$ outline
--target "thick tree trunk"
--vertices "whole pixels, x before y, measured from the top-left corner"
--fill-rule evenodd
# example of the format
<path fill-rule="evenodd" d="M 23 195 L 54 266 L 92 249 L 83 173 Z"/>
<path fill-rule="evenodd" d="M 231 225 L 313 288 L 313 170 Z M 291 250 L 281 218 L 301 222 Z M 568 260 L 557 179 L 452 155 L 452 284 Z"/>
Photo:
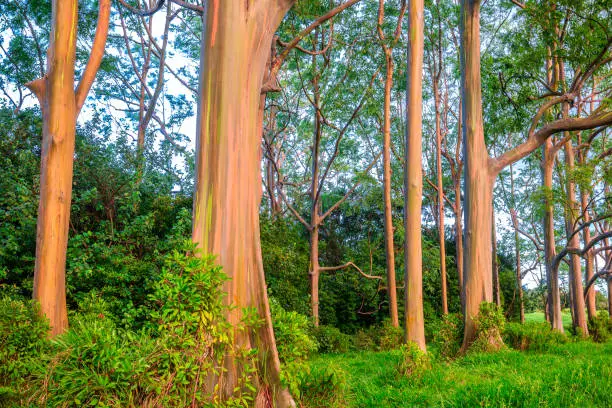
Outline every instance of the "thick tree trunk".
<path fill-rule="evenodd" d="M 551 140 L 547 140 L 543 147 L 542 175 L 545 194 L 545 207 L 543 223 L 544 239 L 544 250 L 548 296 L 547 298 L 548 314 L 550 318 L 552 329 L 564 333 L 561 311 L 561 303 L 558 272 L 552 268 L 552 262 L 555 255 L 554 214 L 553 216 L 554 206 L 552 200 L 553 168 L 556 153 L 553 153 L 553 145 Z"/>
<path fill-rule="evenodd" d="M 423 0 L 409 0 L 408 15 L 408 30 L 409 34 L 407 72 L 407 106 L 406 110 L 407 122 L 404 169 L 405 204 L 404 211 L 405 242 L 404 246 L 405 272 L 405 333 L 406 341 L 416 343 L 422 350 L 426 349 L 424 330 L 424 320 L 422 286 L 421 210 L 422 204 L 422 80 L 423 54 Z"/>
<path fill-rule="evenodd" d="M 259 112 L 261 86 L 272 37 L 281 20 L 291 5 L 291 1 L 277 0 L 246 2 L 212 0 L 208 5 L 203 26 L 196 152 L 196 179 L 194 199 L 192 240 L 206 253 L 216 254 L 218 262 L 231 279 L 224 285 L 228 302 L 236 306 L 229 314 L 228 319 L 232 324 L 239 324 L 243 307 L 254 307 L 263 321 L 262 327 L 249 333 L 235 333 L 234 342 L 239 345 L 258 349 L 260 360 L 259 378 L 266 384 L 259 384 L 258 406 L 296 406 L 287 390 L 280 384 L 280 365 L 271 320 L 262 263 L 259 230 L 259 206 L 262 192 L 260 167 L 262 118 Z M 234 391 L 240 367 L 229 357 L 225 365 L 227 372 L 223 374 L 221 394 L 225 397 Z"/>
<path fill-rule="evenodd" d="M 384 218 L 385 251 L 387 274 L 387 291 L 389 299 L 389 308 L 391 323 L 394 327 L 399 327 L 399 322 L 397 300 L 394 243 L 394 235 L 392 213 L 391 177 L 392 173 L 391 166 L 391 91 L 393 80 L 393 60 L 390 51 L 386 53 L 386 69 L 384 111 L 383 138 L 383 174 Z"/>
<path fill-rule="evenodd" d="M 446 274 L 445 226 L 445 212 L 442 166 L 442 142 L 440 114 L 440 98 L 437 73 L 434 73 L 433 84 L 435 115 L 436 151 L 437 194 L 438 229 L 439 241 L 439 260 L 441 280 L 441 294 L 442 312 L 444 315 L 448 314 L 447 287 Z"/>
<path fill-rule="evenodd" d="M 480 72 L 480 2 L 476 0 L 462 0 L 461 5 L 461 87 L 463 107 L 463 137 L 465 168 L 465 205 L 464 291 L 465 295 L 464 314 L 465 327 L 462 350 L 466 351 L 475 339 L 477 334 L 475 319 L 479 313 L 480 303 L 493 301 L 492 284 L 492 237 L 493 183 L 496 175 L 490 170 L 489 159 L 484 137 L 482 113 L 481 79 Z M 493 346 L 501 345 L 502 339 L 491 339 Z"/>
<path fill-rule="evenodd" d="M 501 293 L 499 275 L 499 266 L 497 256 L 497 246 L 496 227 L 494 209 L 492 212 L 492 273 L 493 289 L 493 293 L 494 301 L 497 306 L 501 306 Z"/>
<path fill-rule="evenodd" d="M 573 324 L 574 328 L 582 330 L 582 335 L 588 335 L 588 331 L 587 320 L 585 310 L 585 299 L 583 293 L 583 287 L 580 256 L 576 254 L 570 254 L 570 283 L 572 290 L 572 307 L 574 319 Z M 575 234 L 570 238 L 573 232 L 577 213 L 579 208 L 576 198 L 575 184 L 568 176 L 567 187 L 567 199 L 569 207 L 566 212 L 566 230 L 569 239 L 568 246 L 575 248 L 580 247 L 580 242 L 579 235 Z M 574 168 L 574 152 L 571 140 L 565 143 L 565 160 L 567 173 L 570 174 Z M 568 107 L 565 104 L 564 109 L 566 115 Z"/>

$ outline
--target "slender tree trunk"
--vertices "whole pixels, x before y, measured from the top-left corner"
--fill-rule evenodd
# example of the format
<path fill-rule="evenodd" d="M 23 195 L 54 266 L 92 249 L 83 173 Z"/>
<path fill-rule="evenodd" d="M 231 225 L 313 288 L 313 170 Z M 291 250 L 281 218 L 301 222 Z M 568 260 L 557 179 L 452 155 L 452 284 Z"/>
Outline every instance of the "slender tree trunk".
<path fill-rule="evenodd" d="M 495 215 L 493 210 L 492 215 L 492 267 L 493 293 L 494 301 L 497 306 L 501 306 L 501 293 L 499 275 L 499 266 L 497 256 L 497 245 L 496 230 Z"/>
<path fill-rule="evenodd" d="M 42 111 L 43 125 L 41 160 L 40 195 L 37 224 L 36 255 L 33 290 L 33 296 L 40 304 L 42 313 L 49 319 L 51 337 L 64 332 L 68 326 L 66 303 L 65 268 L 71 202 L 76 125 L 78 115 L 93 82 L 103 55 L 107 36 L 110 11 L 110 1 L 100 0 L 99 7 L 98 24 L 89 60 L 76 91 L 74 87 L 78 10 L 78 0 L 53 0 L 52 5 L 52 23 L 47 58 L 47 72 L 45 76 L 27 84 L 37 97 Z"/>
<path fill-rule="evenodd" d="M 595 318 L 597 316 L 595 296 L 595 290 L 589 290 L 585 300 L 589 319 Z M 585 278 L 587 282 L 594 276 L 594 260 L 593 253 L 590 249 L 585 256 Z M 590 221 L 590 215 L 588 209 L 588 199 L 589 201 L 588 193 L 581 190 L 580 197 L 581 195 L 581 209 L 584 216 L 583 220 L 585 223 Z M 585 246 L 591 239 L 590 228 L 583 228 L 583 241 Z M 584 164 L 584 160 L 580 161 Z"/>
<path fill-rule="evenodd" d="M 552 199 L 553 167 L 556 154 L 553 150 L 553 144 L 551 140 L 547 140 L 543 146 L 542 176 L 545 193 L 545 207 L 543 224 L 544 238 L 544 249 L 548 294 L 547 303 L 552 329 L 563 333 L 564 331 L 562 320 L 561 307 L 561 303 L 558 272 L 552 268 L 552 262 L 555 255 L 554 214 L 553 216 L 554 207 Z"/>
<path fill-rule="evenodd" d="M 385 87 L 384 110 L 383 139 L 383 175 L 384 217 L 385 253 L 386 258 L 387 278 L 387 289 L 389 300 L 389 307 L 391 323 L 394 327 L 399 327 L 399 322 L 397 302 L 396 275 L 395 268 L 394 235 L 392 214 L 391 177 L 392 173 L 391 166 L 391 92 L 393 80 L 393 72 L 394 68 L 391 52 L 386 52 L 386 68 Z"/>
<path fill-rule="evenodd" d="M 259 376 L 264 384 L 258 384 L 259 392 L 256 406 L 296 406 L 291 397 L 280 381 L 280 365 L 272 327 L 261 255 L 259 223 L 259 206 L 262 192 L 260 167 L 262 118 L 259 109 L 263 76 L 273 34 L 291 5 L 292 1 L 276 0 L 245 2 L 212 0 L 208 2 L 203 26 L 196 152 L 196 181 L 195 185 L 192 238 L 205 253 L 216 254 L 218 262 L 230 278 L 224 287 L 228 302 L 238 307 L 229 312 L 228 320 L 233 325 L 239 324 L 244 307 L 254 307 L 263 321 L 261 327 L 248 333 L 235 333 L 234 343 L 241 346 L 257 348 L 259 355 Z M 241 368 L 232 358 L 227 358 L 220 391 L 223 399 L 234 392 Z"/>
<path fill-rule="evenodd" d="M 479 312 L 480 303 L 493 301 L 492 284 L 492 235 L 493 187 L 495 176 L 489 166 L 489 158 L 485 142 L 483 126 L 480 66 L 480 2 L 476 0 L 461 0 L 461 87 L 463 106 L 463 137 L 465 169 L 465 216 L 464 291 L 465 295 L 464 316 L 465 325 L 462 350 L 466 351 L 475 339 L 477 334 L 475 319 Z M 502 339 L 490 339 L 493 346 L 501 346 Z"/>
<path fill-rule="evenodd" d="M 463 232 L 462 217 L 461 194 L 461 183 L 459 179 L 455 183 L 455 215 L 454 213 L 455 221 L 455 235 L 456 257 L 456 261 L 460 296 L 462 308 L 463 312 L 464 298 L 463 284 L 464 278 L 463 269 L 464 265 Z"/>
<path fill-rule="evenodd" d="M 405 203 L 404 212 L 405 242 L 404 250 L 405 264 L 405 327 L 406 341 L 416 343 L 422 350 L 426 349 L 424 330 L 424 320 L 422 286 L 421 210 L 422 202 L 422 80 L 423 54 L 423 21 L 424 17 L 423 0 L 409 0 L 408 15 L 408 30 L 409 34 L 407 72 L 407 122 L 404 170 Z"/>
<path fill-rule="evenodd" d="M 521 260 L 519 230 L 519 222 L 515 202 L 515 193 L 513 169 L 511 164 L 510 169 L 511 195 L 510 199 L 512 203 L 510 210 L 514 232 L 515 250 L 515 257 L 516 265 L 515 263 L 517 286 L 519 300 L 520 322 L 524 323 L 525 319 L 524 312 L 524 304 L 522 283 Z"/>
<path fill-rule="evenodd" d="M 587 336 L 588 334 L 587 320 L 585 310 L 585 299 L 583 293 L 583 287 L 580 256 L 576 254 L 570 254 L 570 284 L 572 288 L 572 306 L 574 318 L 573 323 L 574 328 L 582 330 L 582 335 Z M 568 175 L 574 170 L 574 152 L 571 140 L 565 143 L 565 159 L 567 175 L 567 198 L 569 207 L 566 212 L 566 229 L 569 240 L 568 245 L 577 249 L 580 245 L 579 235 L 575 234 L 570 239 L 569 237 L 573 232 L 577 213 L 579 209 L 576 198 L 575 184 Z M 565 117 L 569 107 L 565 103 L 564 110 Z"/>
<path fill-rule="evenodd" d="M 319 279 L 320 275 L 319 254 L 319 226 L 313 223 L 314 226 L 310 232 L 310 268 L 309 273 L 311 288 L 311 309 L 314 326 L 319 327 Z M 317 216 L 314 216 L 311 220 L 314 222 Z"/>
<path fill-rule="evenodd" d="M 608 307 L 609 317 L 612 318 L 612 278 L 608 278 L 607 280 L 608 296 Z"/>
<path fill-rule="evenodd" d="M 434 72 L 433 86 L 435 113 L 436 152 L 437 193 L 438 230 L 439 240 L 439 260 L 441 280 L 441 292 L 442 312 L 444 315 L 448 314 L 447 287 L 446 276 L 446 261 L 445 238 L 445 211 L 442 166 L 442 139 L 440 117 L 440 98 L 438 82 L 438 74 Z"/>

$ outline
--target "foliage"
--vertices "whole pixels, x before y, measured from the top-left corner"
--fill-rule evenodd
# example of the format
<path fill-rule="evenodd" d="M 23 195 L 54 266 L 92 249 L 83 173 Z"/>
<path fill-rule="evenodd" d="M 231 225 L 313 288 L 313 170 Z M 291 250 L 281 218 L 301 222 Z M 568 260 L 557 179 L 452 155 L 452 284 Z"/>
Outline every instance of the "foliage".
<path fill-rule="evenodd" d="M 25 385 L 25 381 L 40 355 L 45 353 L 49 346 L 47 335 L 49 328 L 47 320 L 40 317 L 38 305 L 34 301 L 21 299 L 0 293 L 0 406 L 14 402 Z"/>
<path fill-rule="evenodd" d="M 347 388 L 346 375 L 345 371 L 337 365 L 332 364 L 322 367 L 308 367 L 301 379 L 299 386 L 299 397 L 305 407 L 314 407 L 339 408 L 347 406 L 348 399 L 346 393 Z"/>
<path fill-rule="evenodd" d="M 459 352 L 463 338 L 463 327 L 464 323 L 462 314 L 456 313 L 444 315 L 436 328 L 432 343 L 437 346 L 441 359 L 450 359 L 455 357 Z"/>
<path fill-rule="evenodd" d="M 398 368 L 398 372 L 403 376 L 415 378 L 419 378 L 427 370 L 431 368 L 431 359 L 428 353 L 422 350 L 421 350 L 417 344 L 413 342 L 409 342 L 400 348 L 401 356 Z"/>
<path fill-rule="evenodd" d="M 483 302 L 480 306 L 478 315 L 475 319 L 476 331 L 477 331 L 476 338 L 469 348 L 469 352 L 485 352 L 498 351 L 503 348 L 503 341 L 501 336 L 506 322 L 500 307 L 493 303 Z"/>
<path fill-rule="evenodd" d="M 394 327 L 391 323 L 390 319 L 385 319 L 381 324 L 365 329 L 359 330 L 354 337 L 355 347 L 360 350 L 386 351 L 398 348 L 403 343 L 404 337 L 403 329 L 400 327 Z"/>
<path fill-rule="evenodd" d="M 196 257 L 185 253 L 194 253 L 194 246 L 187 242 L 180 250 L 175 250 L 164 258 L 164 267 L 150 297 L 152 306 L 147 315 L 148 323 L 146 327 L 137 331 L 117 326 L 104 299 L 89 296 L 82 301 L 80 312 L 71 316 L 71 328 L 65 333 L 48 342 L 46 338 L 46 325 L 36 320 L 36 309 L 27 303 L 3 299 L 0 305 L 0 323 L 9 335 L 2 338 L 3 363 L 0 367 L 11 382 L 5 390 L 21 385 L 21 403 L 46 406 L 76 406 L 91 405 L 114 406 L 136 406 L 155 405 L 173 407 L 182 407 L 190 405 L 235 406 L 248 406 L 253 403 L 255 390 L 253 384 L 257 352 L 235 343 L 235 337 L 257 328 L 260 322 L 252 311 L 243 309 L 240 323 L 233 327 L 225 318 L 232 306 L 225 305 L 222 287 L 227 277 L 210 257 Z M 221 390 L 216 386 L 211 389 L 207 387 L 209 377 L 223 375 L 223 363 L 226 358 L 233 358 L 243 367 L 238 386 L 228 398 L 221 398 Z"/>
<path fill-rule="evenodd" d="M 504 343 L 517 350 L 527 350 L 544 351 L 555 345 L 567 343 L 567 338 L 564 334 L 557 331 L 553 331 L 549 323 L 545 322 L 538 323 L 532 322 L 528 322 L 523 324 L 519 323 L 507 323 L 503 332 Z"/>
<path fill-rule="evenodd" d="M 353 338 L 350 336 L 341 332 L 338 328 L 331 326 L 326 326 L 322 325 L 313 329 L 313 334 L 316 339 L 318 346 L 319 353 L 341 353 L 349 351 L 353 346 Z"/>
<path fill-rule="evenodd" d="M 313 353 L 317 351 L 318 347 L 316 340 L 311 333 L 312 325 L 309 319 L 305 316 L 293 311 L 290 312 L 283 309 L 275 298 L 270 298 L 270 306 L 276 342 L 280 360 L 282 364 L 281 375 L 281 381 L 286 385 L 293 396 L 299 398 L 301 394 L 301 386 L 308 374 L 309 368 L 306 362 L 307 358 Z"/>
<path fill-rule="evenodd" d="M 608 311 L 604 310 L 600 310 L 596 316 L 589 319 L 588 324 L 589 333 L 594 341 L 601 343 L 605 343 L 612 335 L 612 319 L 609 315 Z"/>

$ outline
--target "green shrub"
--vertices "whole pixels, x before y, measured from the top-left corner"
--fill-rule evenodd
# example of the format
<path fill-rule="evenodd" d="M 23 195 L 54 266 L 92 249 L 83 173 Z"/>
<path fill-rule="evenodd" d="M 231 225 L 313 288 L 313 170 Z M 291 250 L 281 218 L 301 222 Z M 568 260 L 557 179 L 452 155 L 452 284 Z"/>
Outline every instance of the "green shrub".
<path fill-rule="evenodd" d="M 504 329 L 506 321 L 502 309 L 493 303 L 483 302 L 480 306 L 478 315 L 475 320 L 476 328 L 477 332 L 475 341 L 470 346 L 469 350 L 475 352 L 491 352 L 500 350 L 504 347 L 501 335 Z"/>
<path fill-rule="evenodd" d="M 589 319 L 588 324 L 589 332 L 595 342 L 604 343 L 609 339 L 612 332 L 612 318 L 610 318 L 608 312 L 604 310 L 600 310 L 596 317 Z"/>
<path fill-rule="evenodd" d="M 182 251 L 176 250 L 165 258 L 164 267 L 150 297 L 153 306 L 147 327 L 137 332 L 117 326 L 114 320 L 106 316 L 104 303 L 89 299 L 83 302 L 83 311 L 74 317 L 69 331 L 53 340 L 51 352 L 41 356 L 37 371 L 33 371 L 27 382 L 32 391 L 29 403 L 46 406 L 162 406 L 166 407 L 203 406 L 250 406 L 254 400 L 255 389 L 252 384 L 256 361 L 256 351 L 235 345 L 234 337 L 258 326 L 259 320 L 251 310 L 243 310 L 243 318 L 237 326 L 231 326 L 225 317 L 230 308 L 224 304 L 222 286 L 228 277 L 214 264 L 211 258 L 185 255 L 194 251 L 194 247 L 189 243 Z M 220 390 L 207 388 L 208 377 L 222 375 L 224 360 L 228 356 L 243 368 L 233 395 L 221 402 Z"/>
<path fill-rule="evenodd" d="M 441 358 L 446 359 L 450 359 L 456 356 L 459 352 L 463 337 L 463 329 L 464 325 L 463 316 L 457 312 L 456 313 L 444 315 L 433 335 L 433 344 L 437 345 Z"/>
<path fill-rule="evenodd" d="M 346 396 L 348 388 L 346 378 L 346 373 L 339 367 L 333 364 L 314 367 L 304 371 L 300 378 L 299 389 L 299 394 L 293 396 L 299 399 L 304 407 L 324 407 L 328 408 L 343 407 L 347 406 Z"/>
<path fill-rule="evenodd" d="M 399 348 L 402 344 L 404 339 L 403 329 L 400 327 L 394 327 L 389 319 L 385 319 L 380 325 L 373 326 L 365 330 L 363 328 L 357 332 L 354 338 L 355 347 L 359 350 L 386 351 Z"/>
<path fill-rule="evenodd" d="M 524 324 L 518 323 L 508 323 L 503 332 L 503 338 L 505 343 L 511 347 L 518 350 L 528 350 L 543 351 L 554 345 L 563 344 L 567 342 L 567 338 L 564 334 L 557 331 L 553 331 L 548 323 L 544 322 L 529 322 Z"/>
<path fill-rule="evenodd" d="M 398 371 L 402 376 L 414 378 L 418 378 L 426 371 L 431 368 L 431 360 L 427 352 L 421 350 L 417 344 L 413 342 L 408 342 L 407 344 L 403 344 L 400 349 L 401 357 L 398 367 Z"/>
<path fill-rule="evenodd" d="M 309 318 L 294 311 L 289 312 L 282 308 L 276 299 L 270 297 L 270 305 L 274 330 L 279 357 L 282 363 L 281 380 L 295 398 L 299 398 L 300 391 L 299 386 L 303 378 L 303 373 L 309 370 L 305 360 L 313 353 L 317 351 L 317 343 L 310 333 L 311 325 Z"/>
<path fill-rule="evenodd" d="M 382 324 L 378 327 L 376 331 L 377 335 L 376 342 L 378 351 L 386 351 L 399 348 L 402 344 L 404 340 L 404 335 L 402 327 L 394 327 L 389 319 L 385 319 Z"/>
<path fill-rule="evenodd" d="M 370 351 L 376 350 L 377 346 L 376 342 L 374 337 L 372 328 L 367 329 L 361 329 L 355 334 L 354 341 L 355 347 L 357 350 Z"/>
<path fill-rule="evenodd" d="M 47 338 L 49 328 L 48 321 L 40 316 L 38 304 L 33 301 L 20 299 L 3 295 L 0 299 L 0 406 L 14 402 L 19 398 L 19 392 L 24 386 L 25 380 L 35 365 L 39 355 L 45 353 L 49 346 Z"/>
<path fill-rule="evenodd" d="M 341 353 L 349 351 L 353 348 L 353 340 L 351 336 L 343 333 L 335 327 L 331 326 L 320 326 L 314 328 L 312 332 L 318 344 L 318 349 L 320 353 Z"/>

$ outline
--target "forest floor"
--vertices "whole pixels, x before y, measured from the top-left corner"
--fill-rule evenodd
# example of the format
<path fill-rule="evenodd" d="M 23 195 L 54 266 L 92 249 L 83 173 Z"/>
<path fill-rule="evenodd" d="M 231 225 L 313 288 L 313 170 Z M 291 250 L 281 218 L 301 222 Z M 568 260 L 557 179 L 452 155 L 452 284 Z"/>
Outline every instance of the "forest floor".
<path fill-rule="evenodd" d="M 434 361 L 432 367 L 418 378 L 407 378 L 399 375 L 397 369 L 401 356 L 400 351 L 380 352 L 361 352 L 321 355 L 311 361 L 311 368 L 334 365 L 343 371 L 345 378 L 345 395 L 334 406 L 357 407 L 570 407 L 612 407 L 612 342 L 601 344 L 585 341 L 553 347 L 545 352 L 523 352 L 509 349 L 495 354 L 474 354 L 448 362 Z M 306 406 L 311 407 L 330 407 L 323 398 Z"/>
<path fill-rule="evenodd" d="M 543 352 L 507 350 L 490 354 L 472 354 L 447 362 L 433 358 L 431 369 L 416 377 L 409 378 L 400 375 L 397 368 L 401 358 L 401 352 L 397 350 L 386 352 L 355 352 L 319 355 L 310 361 L 311 369 L 318 370 L 328 367 L 335 367 L 341 374 L 344 392 L 334 396 L 319 395 L 315 401 L 306 402 L 306 407 L 465 407 L 612 407 L 612 340 L 602 345 L 589 341 L 571 341 L 566 344 L 554 346 Z M 528 321 L 542 321 L 544 316 L 529 315 Z M 331 398 L 335 403 L 326 402 Z"/>

